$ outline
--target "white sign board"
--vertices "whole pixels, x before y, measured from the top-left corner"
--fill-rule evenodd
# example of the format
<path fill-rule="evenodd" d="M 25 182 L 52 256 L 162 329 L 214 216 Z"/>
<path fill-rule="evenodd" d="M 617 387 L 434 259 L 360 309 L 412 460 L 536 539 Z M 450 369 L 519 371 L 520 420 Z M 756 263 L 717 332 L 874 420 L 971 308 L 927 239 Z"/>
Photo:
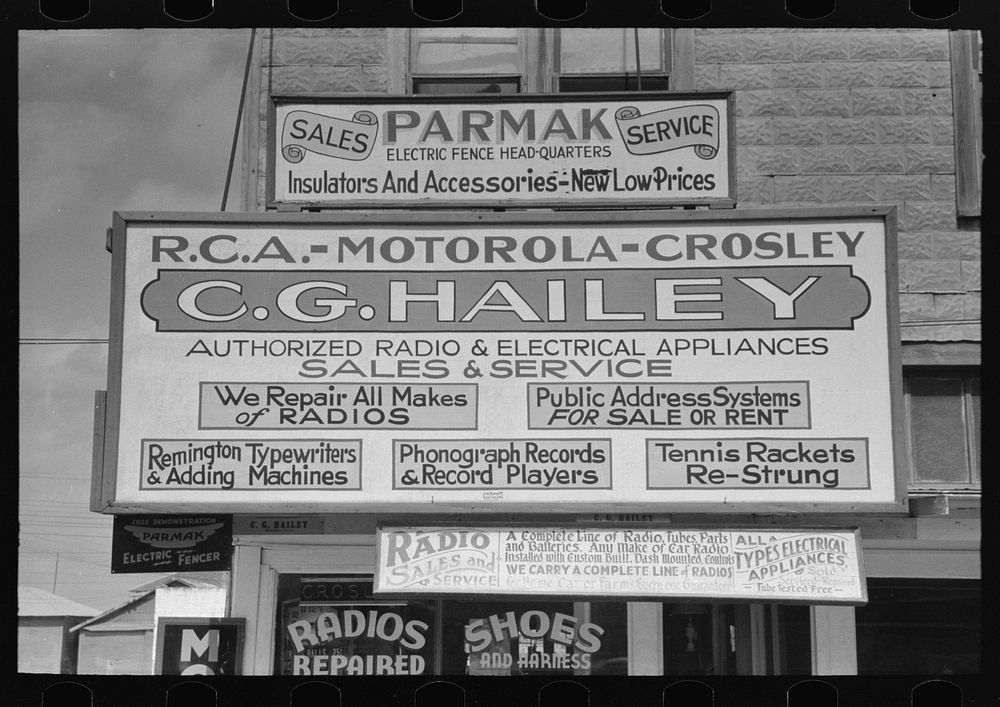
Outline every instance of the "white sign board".
<path fill-rule="evenodd" d="M 867 602 L 857 530 L 661 528 L 491 527 L 379 528 L 374 592 L 395 595 L 491 595 L 683 598 L 788 601 L 806 601 L 811 604 Z"/>
<path fill-rule="evenodd" d="M 299 214 L 119 218 L 114 239 L 115 286 L 104 504 L 124 508 L 282 513 L 385 509 L 425 512 L 477 510 L 628 512 L 852 509 L 896 502 L 899 491 L 893 435 L 899 379 L 885 213 L 862 215 L 833 211 L 817 216 L 770 212 L 751 214 L 549 214 L 546 218 L 521 216 L 357 215 L 336 220 Z"/>
<path fill-rule="evenodd" d="M 735 201 L 730 92 L 657 94 L 659 93 L 471 96 L 465 97 L 355 97 L 327 101 L 276 98 L 272 110 L 268 177 L 270 202 L 356 207 L 421 206 L 556 205 L 647 204 L 659 206 L 674 203 L 732 206 Z"/>

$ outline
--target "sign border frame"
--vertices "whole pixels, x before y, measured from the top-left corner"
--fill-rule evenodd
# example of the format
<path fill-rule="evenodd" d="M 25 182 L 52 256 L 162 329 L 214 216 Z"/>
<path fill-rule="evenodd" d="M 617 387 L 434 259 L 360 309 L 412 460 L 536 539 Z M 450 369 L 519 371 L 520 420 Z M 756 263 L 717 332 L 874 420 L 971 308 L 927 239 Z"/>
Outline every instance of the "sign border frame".
<path fill-rule="evenodd" d="M 429 225 L 597 225 L 608 222 L 638 224 L 653 222 L 671 223 L 793 220 L 798 223 L 836 219 L 883 220 L 884 227 L 885 290 L 890 408 L 893 433 L 894 501 L 794 502 L 783 501 L 734 505 L 711 502 L 632 504 L 629 512 L 722 514 L 759 513 L 790 515 L 805 513 L 875 513 L 906 514 L 910 460 L 906 451 L 898 287 L 897 205 L 875 204 L 866 207 L 836 206 L 712 210 L 700 209 L 526 211 L 443 211 L 367 210 L 330 213 L 268 212 L 189 212 L 113 211 L 108 248 L 112 255 L 107 393 L 104 426 L 103 464 L 93 469 L 91 510 L 107 514 L 152 513 L 349 513 L 412 514 L 412 508 L 382 508 L 357 506 L 305 509 L 274 504 L 233 507 L 193 502 L 124 504 L 116 502 L 123 346 L 126 238 L 128 225 L 179 224 L 187 226 L 231 224 L 303 226 L 314 225 L 346 226 Z M 523 503 L 491 506 L 489 513 L 533 513 Z M 554 512 L 579 513 L 601 504 L 576 502 Z M 464 509 L 433 509 L 439 513 L 465 514 L 472 512 L 467 502 Z"/>

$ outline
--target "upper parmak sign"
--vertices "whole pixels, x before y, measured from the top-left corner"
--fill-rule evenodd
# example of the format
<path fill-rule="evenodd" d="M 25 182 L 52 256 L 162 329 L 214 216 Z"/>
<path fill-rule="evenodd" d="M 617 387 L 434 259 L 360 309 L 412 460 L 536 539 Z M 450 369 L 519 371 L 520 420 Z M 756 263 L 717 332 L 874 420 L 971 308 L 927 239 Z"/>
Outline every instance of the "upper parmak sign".
<path fill-rule="evenodd" d="M 706 204 L 730 208 L 735 202 L 731 92 L 689 94 L 601 94 L 426 97 L 275 98 L 271 110 L 268 191 L 271 206 L 280 203 L 333 207 L 465 207 L 522 206 Z"/>

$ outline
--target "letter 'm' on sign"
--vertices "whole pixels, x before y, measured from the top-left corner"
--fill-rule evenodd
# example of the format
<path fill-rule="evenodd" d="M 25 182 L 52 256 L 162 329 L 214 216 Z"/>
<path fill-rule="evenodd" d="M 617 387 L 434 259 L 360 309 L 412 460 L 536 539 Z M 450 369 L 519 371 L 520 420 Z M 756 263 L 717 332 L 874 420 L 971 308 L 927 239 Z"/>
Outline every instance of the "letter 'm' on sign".
<path fill-rule="evenodd" d="M 196 657 L 201 659 L 208 651 L 208 661 L 214 662 L 218 661 L 219 635 L 218 629 L 209 629 L 207 633 L 201 637 L 192 629 L 183 629 L 181 637 L 180 658 L 181 662 L 193 662 Z"/>

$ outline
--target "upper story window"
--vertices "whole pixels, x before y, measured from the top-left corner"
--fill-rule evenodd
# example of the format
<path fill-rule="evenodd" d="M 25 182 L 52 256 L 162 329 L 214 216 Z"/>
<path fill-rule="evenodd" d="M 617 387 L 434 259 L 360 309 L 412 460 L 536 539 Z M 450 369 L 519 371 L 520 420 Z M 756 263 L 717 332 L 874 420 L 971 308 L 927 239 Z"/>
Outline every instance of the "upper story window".
<path fill-rule="evenodd" d="M 908 448 L 911 464 L 910 488 L 917 490 L 951 490 L 979 488 L 981 481 L 981 407 L 980 380 L 978 376 L 941 369 L 916 369 L 907 372 L 904 381 L 905 402 L 908 422 Z"/>
<path fill-rule="evenodd" d="M 613 92 L 641 90 L 676 90 L 691 86 L 690 75 L 693 71 L 693 37 L 688 30 L 669 30 L 654 28 L 548 29 L 528 28 L 433 28 L 411 30 L 404 36 L 409 43 L 408 56 L 409 90 L 418 94 L 593 92 Z M 679 31 L 685 39 L 675 42 L 674 37 Z"/>
<path fill-rule="evenodd" d="M 600 29 L 563 29 L 555 32 L 556 90 L 566 92 L 665 90 L 669 88 L 670 59 L 669 32 L 659 29 L 604 28 Z"/>
<path fill-rule="evenodd" d="M 413 92 L 424 94 L 514 93 L 520 92 L 522 80 L 523 30 L 512 28 L 442 28 L 438 29 L 413 29 L 410 36 L 410 70 Z"/>

